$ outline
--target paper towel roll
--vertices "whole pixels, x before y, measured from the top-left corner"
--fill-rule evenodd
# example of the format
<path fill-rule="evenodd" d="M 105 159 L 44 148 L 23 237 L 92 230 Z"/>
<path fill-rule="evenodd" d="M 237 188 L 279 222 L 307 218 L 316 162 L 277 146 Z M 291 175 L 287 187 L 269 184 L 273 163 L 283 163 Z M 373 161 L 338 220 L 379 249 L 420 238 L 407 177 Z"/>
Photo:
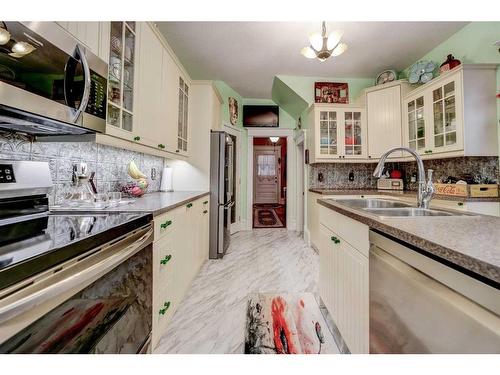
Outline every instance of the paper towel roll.
<path fill-rule="evenodd" d="M 173 191 L 173 172 L 172 168 L 167 166 L 163 170 L 161 183 L 160 187 L 160 191 L 166 192 L 170 192 Z"/>

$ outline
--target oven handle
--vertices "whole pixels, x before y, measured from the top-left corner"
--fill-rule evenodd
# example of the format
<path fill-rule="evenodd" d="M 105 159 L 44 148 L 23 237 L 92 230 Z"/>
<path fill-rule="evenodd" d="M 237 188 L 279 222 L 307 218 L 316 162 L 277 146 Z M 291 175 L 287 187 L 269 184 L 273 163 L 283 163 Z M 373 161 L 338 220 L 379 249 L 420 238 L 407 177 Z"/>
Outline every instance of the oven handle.
<path fill-rule="evenodd" d="M 54 298 L 79 286 L 85 287 L 102 276 L 133 255 L 145 246 L 150 240 L 154 230 L 151 227 L 148 231 L 133 243 L 124 249 L 87 268 L 80 272 L 72 275 L 66 278 L 37 291 L 6 306 L 0 308 L 0 324 L 1 324 L 27 311 L 35 308 L 42 303 L 49 299 Z"/>
<path fill-rule="evenodd" d="M 80 58 L 82 64 L 84 75 L 84 89 L 80 105 L 76 111 L 73 118 L 73 122 L 76 123 L 78 120 L 81 114 L 87 107 L 90 95 L 91 83 L 90 67 L 87 58 L 85 54 L 85 49 L 78 43 L 75 48 L 75 57 L 77 54 Z"/>

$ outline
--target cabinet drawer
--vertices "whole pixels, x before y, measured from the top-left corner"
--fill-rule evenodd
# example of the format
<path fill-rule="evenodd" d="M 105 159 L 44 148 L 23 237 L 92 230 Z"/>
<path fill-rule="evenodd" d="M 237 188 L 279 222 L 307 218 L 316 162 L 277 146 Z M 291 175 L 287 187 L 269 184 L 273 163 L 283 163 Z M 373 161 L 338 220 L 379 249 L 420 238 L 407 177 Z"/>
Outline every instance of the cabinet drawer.
<path fill-rule="evenodd" d="M 164 236 L 174 231 L 177 226 L 177 219 L 179 215 L 179 209 L 175 209 L 154 217 L 154 241 L 158 240 Z"/>
<path fill-rule="evenodd" d="M 319 215 L 320 219 L 320 223 L 341 237 L 365 256 L 368 257 L 369 251 L 369 227 L 348 217 L 338 213 L 324 206 L 320 206 L 320 210 Z"/>
<path fill-rule="evenodd" d="M 167 235 L 155 243 L 153 247 L 154 256 L 153 257 L 153 276 L 155 284 L 161 289 L 169 287 L 172 281 L 174 270 L 178 262 L 178 255 L 175 248 L 175 244 L 173 236 Z"/>

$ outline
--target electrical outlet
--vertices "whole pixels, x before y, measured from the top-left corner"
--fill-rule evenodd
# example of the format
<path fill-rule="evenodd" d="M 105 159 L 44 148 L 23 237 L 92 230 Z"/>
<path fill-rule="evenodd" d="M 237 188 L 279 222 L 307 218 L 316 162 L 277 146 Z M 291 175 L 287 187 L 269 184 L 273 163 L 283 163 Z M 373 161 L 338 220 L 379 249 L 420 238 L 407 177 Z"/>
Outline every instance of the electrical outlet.
<path fill-rule="evenodd" d="M 157 173 L 156 168 L 152 168 L 151 171 L 151 178 L 153 181 L 156 180 L 157 176 Z"/>
<path fill-rule="evenodd" d="M 354 171 L 350 171 L 348 175 L 349 182 L 350 180 L 351 182 L 354 181 Z"/>

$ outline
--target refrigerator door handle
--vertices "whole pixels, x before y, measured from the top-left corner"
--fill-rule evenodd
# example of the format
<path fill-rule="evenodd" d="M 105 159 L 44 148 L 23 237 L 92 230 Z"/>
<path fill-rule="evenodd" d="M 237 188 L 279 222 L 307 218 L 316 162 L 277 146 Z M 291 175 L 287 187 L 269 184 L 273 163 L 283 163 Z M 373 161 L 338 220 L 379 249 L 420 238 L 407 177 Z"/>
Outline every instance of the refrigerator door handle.
<path fill-rule="evenodd" d="M 225 210 L 229 209 L 235 205 L 235 201 L 231 201 L 225 204 L 220 204 L 220 206 L 223 206 Z"/>

